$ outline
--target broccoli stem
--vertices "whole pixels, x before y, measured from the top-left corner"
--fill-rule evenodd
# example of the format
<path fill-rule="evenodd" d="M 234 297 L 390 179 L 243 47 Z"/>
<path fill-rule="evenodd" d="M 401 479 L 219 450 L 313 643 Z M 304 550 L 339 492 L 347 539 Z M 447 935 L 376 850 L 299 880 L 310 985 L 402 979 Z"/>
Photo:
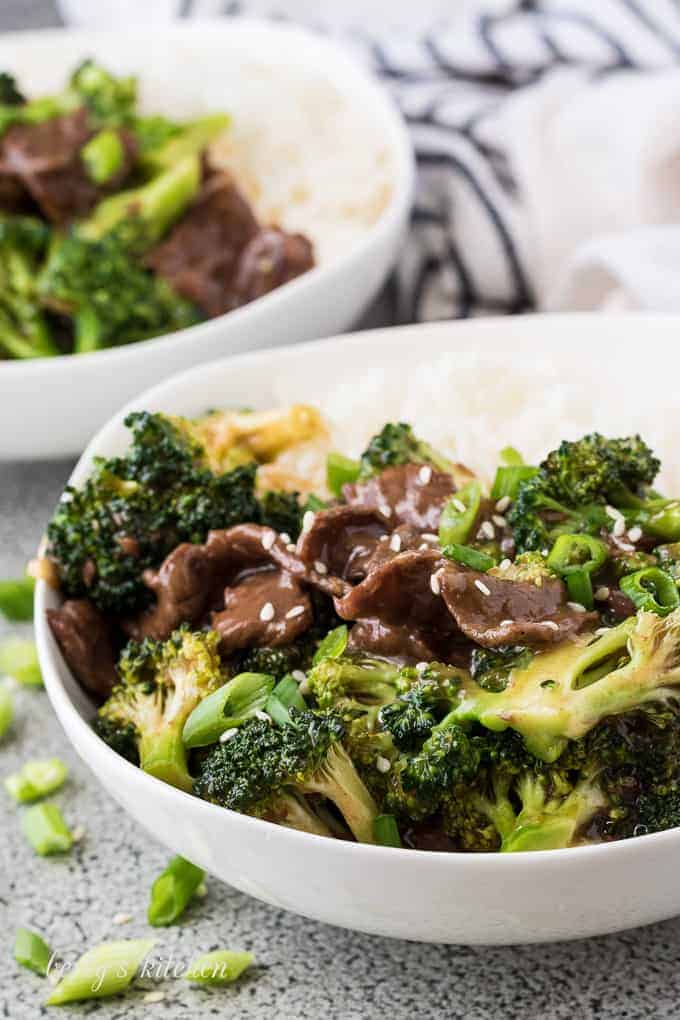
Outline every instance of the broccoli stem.
<path fill-rule="evenodd" d="M 82 149 L 80 154 L 90 179 L 97 184 L 104 184 L 120 169 L 123 163 L 125 152 L 120 136 L 116 131 L 109 129 L 104 129 L 88 141 Z"/>
<path fill-rule="evenodd" d="M 207 115 L 183 125 L 179 133 L 170 138 L 161 146 L 143 157 L 142 164 L 146 169 L 153 172 L 163 171 L 171 168 L 184 159 L 197 156 L 204 150 L 230 125 L 231 119 L 228 114 L 219 113 Z"/>
<path fill-rule="evenodd" d="M 185 748 L 182 739 L 181 726 L 167 725 L 157 733 L 142 734 L 139 744 L 140 768 L 149 774 L 187 792 L 192 792 L 193 783 L 188 771 Z"/>
<path fill-rule="evenodd" d="M 95 310 L 90 305 L 84 305 L 73 315 L 74 335 L 74 353 L 79 354 L 89 353 L 98 350 L 102 347 L 101 338 L 102 333 L 100 320 Z"/>
<path fill-rule="evenodd" d="M 324 764 L 312 775 L 301 782 L 300 787 L 304 793 L 317 793 L 328 798 L 337 806 L 358 842 L 375 844 L 376 840 L 373 829 L 374 821 L 379 812 L 373 799 L 355 769 L 351 760 L 341 745 L 336 743 L 331 746 Z"/>

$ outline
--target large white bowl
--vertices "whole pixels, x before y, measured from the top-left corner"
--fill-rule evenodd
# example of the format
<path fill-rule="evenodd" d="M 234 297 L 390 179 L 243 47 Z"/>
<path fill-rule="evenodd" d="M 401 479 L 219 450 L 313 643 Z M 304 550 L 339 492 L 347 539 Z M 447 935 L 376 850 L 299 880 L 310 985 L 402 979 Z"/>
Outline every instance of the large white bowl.
<path fill-rule="evenodd" d="M 50 458 L 80 452 L 92 433 L 132 395 L 177 371 L 234 352 L 312 339 L 349 328 L 379 289 L 395 259 L 411 205 L 413 185 L 413 155 L 408 135 L 397 109 L 384 92 L 341 47 L 316 34 L 289 25 L 224 18 L 218 22 L 199 21 L 133 31 L 101 33 L 59 30 L 6 34 L 0 38 L 0 67 L 15 71 L 30 92 L 47 92 L 62 86 L 66 73 L 86 56 L 92 56 L 119 72 L 137 73 L 152 110 L 186 117 L 207 110 L 228 109 L 235 119 L 251 116 L 247 85 L 238 77 L 239 67 L 253 75 L 258 89 L 270 89 L 268 117 L 275 118 L 288 97 L 285 89 L 277 91 L 277 73 L 335 90 L 362 128 L 356 134 L 359 147 L 368 123 L 372 138 L 384 148 L 391 168 L 392 192 L 380 218 L 343 251 L 296 280 L 237 311 L 177 333 L 102 352 L 27 361 L 0 361 L 0 460 Z M 325 141 L 322 167 L 331 189 L 334 174 L 347 174 L 347 154 Z M 306 141 L 312 150 L 322 144 L 312 136 Z"/>
<path fill-rule="evenodd" d="M 123 760 L 94 735 L 87 723 L 94 709 L 71 676 L 45 622 L 45 608 L 58 605 L 58 596 L 41 583 L 36 595 L 36 630 L 41 666 L 51 702 L 72 743 L 109 793 L 157 839 L 237 888 L 267 902 L 322 921 L 372 933 L 415 940 L 455 943 L 515 943 L 591 936 L 660 920 L 680 913 L 680 885 L 677 881 L 680 829 L 600 846 L 510 855 L 442 854 L 359 845 L 302 834 L 217 807 L 163 784 Z M 503 319 L 383 330 L 280 350 L 244 355 L 193 369 L 158 386 L 129 406 L 192 414 L 208 406 L 235 403 L 264 406 L 273 399 L 318 399 L 334 381 L 361 377 L 362 370 L 383 367 L 385 396 L 438 353 L 513 350 L 526 372 L 527 400 L 531 399 L 532 366 L 541 354 L 566 359 L 582 376 L 584 395 L 596 402 L 613 349 L 618 358 L 667 360 L 680 328 L 678 318 L 568 317 Z M 127 443 L 122 411 L 94 438 L 74 472 L 73 483 L 83 482 L 93 456 L 121 453 Z M 655 413 L 655 393 L 639 390 L 633 373 L 629 391 L 618 396 L 647 406 L 651 420 Z M 497 430 L 499 446 L 512 440 L 512 422 L 504 421 L 499 408 Z M 441 408 L 455 423 L 455 407 Z"/>

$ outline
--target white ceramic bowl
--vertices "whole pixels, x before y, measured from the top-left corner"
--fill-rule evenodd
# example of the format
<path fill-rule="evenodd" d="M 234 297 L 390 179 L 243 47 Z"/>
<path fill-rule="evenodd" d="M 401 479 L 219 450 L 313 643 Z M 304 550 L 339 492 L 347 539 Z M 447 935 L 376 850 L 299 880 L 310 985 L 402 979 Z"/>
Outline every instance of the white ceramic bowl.
<path fill-rule="evenodd" d="M 67 72 L 86 56 L 93 56 L 117 72 L 137 73 L 148 109 L 186 118 L 206 110 L 228 109 L 236 122 L 252 116 L 245 74 L 249 74 L 269 110 L 262 127 L 291 96 L 276 83 L 288 76 L 298 90 L 308 80 L 310 95 L 320 88 L 337 94 L 359 126 L 355 175 L 362 177 L 361 139 L 367 130 L 384 151 L 390 168 L 391 194 L 378 220 L 307 274 L 237 311 L 177 333 L 102 352 L 27 361 L 0 361 L 0 460 L 50 458 L 80 452 L 91 435 L 123 403 L 140 391 L 177 371 L 230 353 L 312 339 L 349 328 L 379 289 L 395 259 L 411 205 L 413 185 L 413 155 L 404 123 L 388 95 L 344 49 L 319 35 L 289 25 L 225 18 L 216 23 L 201 21 L 121 32 L 50 31 L 6 34 L 0 38 L 0 67 L 16 72 L 30 93 L 48 92 L 61 87 Z M 347 152 L 328 138 L 309 137 L 308 144 L 322 160 L 324 180 L 348 174 Z M 314 238 L 313 209 L 307 232 Z"/>
<path fill-rule="evenodd" d="M 515 943 L 591 936 L 652 922 L 680 913 L 680 886 L 677 881 L 680 828 L 613 844 L 565 850 L 505 855 L 441 854 L 358 845 L 304 834 L 242 816 L 187 795 L 141 772 L 109 749 L 87 726 L 94 709 L 67 670 L 45 621 L 45 608 L 59 604 L 57 595 L 39 583 L 36 600 L 36 631 L 41 665 L 49 697 L 72 743 L 110 794 L 157 839 L 235 887 L 269 903 L 323 921 L 371 933 L 423 941 L 458 943 Z M 645 358 L 667 357 L 678 334 L 678 318 L 568 317 L 485 320 L 378 331 L 275 351 L 248 354 L 194 369 L 158 386 L 129 406 L 192 414 L 206 407 L 239 402 L 264 407 L 274 398 L 306 400 L 321 395 L 335 381 L 360 376 L 362 368 L 383 367 L 385 393 L 438 353 L 485 349 L 493 351 L 513 350 L 526 372 L 527 395 L 530 399 L 532 366 L 540 352 L 567 359 L 582 372 L 584 392 L 595 400 L 614 345 L 620 358 L 639 356 L 643 336 Z M 93 456 L 123 452 L 126 442 L 122 411 L 94 438 L 74 472 L 73 482 L 83 482 Z M 647 404 L 651 418 L 655 412 L 655 395 L 639 390 L 632 374 L 630 399 Z M 512 425 L 498 414 L 499 446 L 512 440 Z"/>

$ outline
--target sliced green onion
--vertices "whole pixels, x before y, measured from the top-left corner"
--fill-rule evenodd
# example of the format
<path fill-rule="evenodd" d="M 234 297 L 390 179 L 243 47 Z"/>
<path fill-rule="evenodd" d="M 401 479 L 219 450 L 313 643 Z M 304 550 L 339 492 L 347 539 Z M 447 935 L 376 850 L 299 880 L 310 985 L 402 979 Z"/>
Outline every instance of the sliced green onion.
<path fill-rule="evenodd" d="M 42 686 L 42 680 L 35 643 L 31 640 L 14 637 L 9 637 L 0 644 L 0 674 L 4 674 L 14 678 L 20 683 L 29 686 Z"/>
<path fill-rule="evenodd" d="M 674 500 L 659 499 L 658 501 L 650 500 L 645 508 L 625 514 L 626 523 L 629 528 L 633 523 L 639 525 L 645 533 L 666 542 L 674 542 L 680 539 L 680 501 Z"/>
<path fill-rule="evenodd" d="M 666 616 L 680 605 L 680 599 L 677 586 L 673 578 L 665 571 L 655 567 L 650 567 L 622 577 L 619 583 L 621 589 L 632 601 L 638 610 L 653 612 L 661 616 Z"/>
<path fill-rule="evenodd" d="M 315 666 L 324 660 L 330 658 L 334 659 L 340 657 L 344 652 L 346 648 L 349 634 L 347 626 L 342 624 L 327 633 L 318 646 L 315 654 L 311 663 Z"/>
<path fill-rule="evenodd" d="M 520 466 L 525 464 L 524 459 L 521 453 L 517 449 L 512 446 L 506 446 L 499 452 L 499 457 L 503 464 L 510 466 Z"/>
<path fill-rule="evenodd" d="M 12 696 L 6 685 L 0 683 L 0 739 L 2 739 L 11 725 L 14 713 Z"/>
<path fill-rule="evenodd" d="M 58 757 L 45 760 L 35 760 L 26 762 L 19 771 L 10 775 L 3 781 L 7 792 L 18 802 L 23 803 L 37 800 L 54 792 L 62 786 L 68 775 L 68 768 Z"/>
<path fill-rule="evenodd" d="M 14 958 L 21 965 L 33 971 L 41 976 L 46 976 L 48 972 L 48 967 L 52 954 L 50 949 L 40 935 L 25 928 L 19 928 L 16 934 L 14 946 Z"/>
<path fill-rule="evenodd" d="M 292 676 L 287 675 L 276 685 L 265 706 L 265 710 L 275 723 L 279 725 L 288 725 L 291 721 L 289 710 L 291 706 L 303 712 L 307 707 L 305 700 L 300 692 L 298 683 Z"/>
<path fill-rule="evenodd" d="M 124 146 L 118 133 L 110 129 L 105 129 L 93 136 L 80 150 L 80 155 L 89 177 L 95 184 L 103 184 L 111 178 L 123 165 L 125 154 Z"/>
<path fill-rule="evenodd" d="M 108 941 L 88 951 L 79 958 L 72 970 L 68 972 L 56 986 L 46 1001 L 46 1005 L 61 1005 L 67 1003 L 111 996 L 121 993 L 131 984 L 145 958 L 154 946 L 154 940 L 146 939 Z"/>
<path fill-rule="evenodd" d="M 472 547 L 453 543 L 445 546 L 442 551 L 444 556 L 449 559 L 457 562 L 476 570 L 486 572 L 492 567 L 496 565 L 496 559 Z"/>
<path fill-rule="evenodd" d="M 260 711 L 264 710 L 274 687 L 274 678 L 267 674 L 248 672 L 237 675 L 212 694 L 202 700 L 190 714 L 184 726 L 182 737 L 185 747 L 192 748 L 206 746 L 219 740 L 222 733 L 240 724 Z"/>
<path fill-rule="evenodd" d="M 392 814 L 382 814 L 375 818 L 373 824 L 373 831 L 376 843 L 383 846 L 396 847 L 403 847 L 395 818 Z"/>
<path fill-rule="evenodd" d="M 255 961 L 254 954 L 244 951 L 216 950 L 197 957 L 190 965 L 185 975 L 186 979 L 190 981 L 208 985 L 223 985 L 230 984 L 237 980 Z"/>
<path fill-rule="evenodd" d="M 568 592 L 570 601 L 581 605 L 588 610 L 592 610 L 594 606 L 594 597 L 591 578 L 589 572 L 582 568 L 580 568 L 564 577 Z"/>
<path fill-rule="evenodd" d="M 311 511 L 314 512 L 325 509 L 327 507 L 327 503 L 313 493 L 308 495 L 306 502 L 303 508 L 303 512 Z"/>
<path fill-rule="evenodd" d="M 591 575 L 603 566 L 608 556 L 607 548 L 601 540 L 587 534 L 568 534 L 564 533 L 557 538 L 546 560 L 547 566 L 564 579 L 570 596 L 570 600 L 579 603 L 590 611 L 594 605 Z"/>
<path fill-rule="evenodd" d="M 470 533 L 478 514 L 481 501 L 481 487 L 478 481 L 473 480 L 457 491 L 445 505 L 441 515 L 439 529 L 439 539 L 441 545 L 461 544 L 465 543 Z"/>
<path fill-rule="evenodd" d="M 328 489 L 336 496 L 340 498 L 344 484 L 356 482 L 360 472 L 361 463 L 336 452 L 332 452 L 327 456 L 326 471 Z"/>
<path fill-rule="evenodd" d="M 520 484 L 535 475 L 538 469 L 527 465 L 510 465 L 497 468 L 495 479 L 490 494 L 492 500 L 496 501 L 505 497 L 514 500 L 517 496 Z"/>
<path fill-rule="evenodd" d="M 33 605 L 35 582 L 32 577 L 26 576 L 20 579 L 0 581 L 0 611 L 10 622 L 27 622 L 33 619 Z"/>
<path fill-rule="evenodd" d="M 203 881 L 206 872 L 180 856 L 176 856 L 170 862 L 167 867 L 153 883 L 147 914 L 148 922 L 154 926 L 169 926 L 177 921 Z"/>
<path fill-rule="evenodd" d="M 27 809 L 23 814 L 21 820 L 22 829 L 26 838 L 37 854 L 44 856 L 66 852 L 73 846 L 73 836 L 68 828 L 58 807 L 51 803 L 41 803 Z"/>

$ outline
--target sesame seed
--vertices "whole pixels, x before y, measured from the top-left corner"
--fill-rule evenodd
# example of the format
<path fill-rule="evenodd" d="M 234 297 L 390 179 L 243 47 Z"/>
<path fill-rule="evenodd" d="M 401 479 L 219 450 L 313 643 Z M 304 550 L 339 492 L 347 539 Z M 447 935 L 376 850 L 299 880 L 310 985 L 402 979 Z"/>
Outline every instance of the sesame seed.
<path fill-rule="evenodd" d="M 504 558 L 500 563 L 498 569 L 504 572 L 508 570 L 512 565 L 512 561 L 508 558 Z"/>
<path fill-rule="evenodd" d="M 540 551 L 542 556 L 544 557 L 548 557 L 549 553 L 549 549 L 545 548 Z"/>
<path fill-rule="evenodd" d="M 401 538 L 398 533 L 394 533 L 390 539 L 389 545 L 391 550 L 397 553 L 401 552 Z"/>
<path fill-rule="evenodd" d="M 632 544 L 619 541 L 618 546 L 622 551 L 631 552 L 636 552 L 636 547 Z"/>
<path fill-rule="evenodd" d="M 281 541 L 286 545 L 291 544 L 291 537 L 288 533 L 284 532 L 281 532 L 279 538 L 280 536 Z"/>
<path fill-rule="evenodd" d="M 421 661 L 416 664 L 415 668 L 417 673 L 421 673 L 425 672 L 428 668 L 429 663 L 425 661 Z"/>
<path fill-rule="evenodd" d="M 557 623 L 553 621 L 543 621 L 542 625 L 552 630 L 557 631 L 560 629 Z"/>
<path fill-rule="evenodd" d="M 457 498 L 452 499 L 452 504 L 456 510 L 457 510 L 461 513 L 465 513 L 467 509 L 465 503 L 461 500 Z"/>
<path fill-rule="evenodd" d="M 638 542 L 642 536 L 642 529 L 638 526 L 634 526 L 628 530 L 627 535 L 628 539 L 633 543 Z"/>
<path fill-rule="evenodd" d="M 428 543 L 424 542 L 419 545 L 418 550 L 419 551 L 428 551 L 429 549 Z"/>
<path fill-rule="evenodd" d="M 297 669 L 292 671 L 291 675 L 295 681 L 299 684 L 301 684 L 305 682 L 307 678 L 306 674 L 303 670 Z"/>
<path fill-rule="evenodd" d="M 309 694 L 311 690 L 308 679 L 307 678 L 302 682 L 301 682 L 298 689 L 303 696 L 305 696 Z"/>
<path fill-rule="evenodd" d="M 490 540 L 493 540 L 495 536 L 495 533 L 493 525 L 490 521 L 484 521 L 481 525 L 479 529 L 479 533 L 482 538 L 486 538 Z"/>
<path fill-rule="evenodd" d="M 495 525 L 500 528 L 504 528 L 507 522 L 505 517 L 499 514 L 495 514 L 492 516 L 492 520 Z"/>
<path fill-rule="evenodd" d="M 296 605 L 286 612 L 285 617 L 287 619 L 293 619 L 305 613 L 305 607 L 301 605 Z"/>
<path fill-rule="evenodd" d="M 383 543 L 388 541 L 389 540 L 389 536 L 387 535 L 381 535 L 379 539 L 380 542 Z"/>
<path fill-rule="evenodd" d="M 254 714 L 256 718 L 261 721 L 271 723 L 271 716 L 266 712 L 262 710 L 257 710 Z"/>
<path fill-rule="evenodd" d="M 131 914 L 127 913 L 120 912 L 115 914 L 112 919 L 112 923 L 115 925 L 123 925 L 129 923 L 133 919 Z"/>
<path fill-rule="evenodd" d="M 275 613 L 275 608 L 271 602 L 266 602 L 262 607 L 259 614 L 260 621 L 267 622 L 273 620 Z"/>
<path fill-rule="evenodd" d="M 496 511 L 501 514 L 505 512 L 510 505 L 511 501 L 510 497 L 506 495 L 502 497 L 496 502 L 495 507 Z"/>
<path fill-rule="evenodd" d="M 615 521 L 622 518 L 623 516 L 619 510 L 615 508 L 610 505 L 605 505 L 605 511 L 608 516 Z"/>
<path fill-rule="evenodd" d="M 430 588 L 433 594 L 437 596 L 441 595 L 441 588 L 439 579 L 436 574 L 432 574 L 430 578 Z"/>
<path fill-rule="evenodd" d="M 439 536 L 434 533 L 430 533 L 426 532 L 421 535 L 421 538 L 426 541 L 435 542 L 439 542 Z"/>
<path fill-rule="evenodd" d="M 164 1001 L 165 997 L 165 993 L 159 990 L 157 991 L 151 991 L 147 993 L 143 996 L 143 1000 L 147 1003 L 159 1003 Z"/>
<path fill-rule="evenodd" d="M 420 484 L 424 486 L 428 484 L 431 480 L 432 476 L 432 469 L 429 465 L 425 465 L 420 468 L 418 475 L 418 479 Z"/>
<path fill-rule="evenodd" d="M 578 602 L 571 601 L 567 601 L 566 605 L 568 608 L 577 613 L 585 613 L 586 609 L 584 605 Z"/>
<path fill-rule="evenodd" d="M 272 548 L 274 544 L 276 539 L 276 534 L 272 531 L 267 531 L 262 535 L 261 542 L 262 545 L 265 550 L 268 551 Z"/>
<path fill-rule="evenodd" d="M 624 534 L 626 529 L 625 526 L 625 521 L 623 517 L 618 517 L 614 522 L 612 529 L 612 534 L 616 537 L 622 537 Z"/>
<path fill-rule="evenodd" d="M 600 586 L 595 590 L 594 595 L 594 599 L 598 601 L 604 601 L 608 599 L 610 594 L 610 590 L 608 586 Z"/>
<path fill-rule="evenodd" d="M 297 547 L 295 543 L 291 542 L 286 545 L 286 547 L 287 551 L 291 552 L 295 552 L 297 551 Z"/>
<path fill-rule="evenodd" d="M 386 773 L 390 770 L 391 766 L 390 760 L 382 756 L 378 756 L 375 761 L 376 767 L 382 774 Z"/>
<path fill-rule="evenodd" d="M 501 621 L 500 622 L 499 627 L 505 627 L 510 625 L 514 622 L 513 621 L 512 619 L 505 619 Z"/>
<path fill-rule="evenodd" d="M 84 838 L 86 830 L 82 825 L 77 825 L 72 831 L 72 838 L 75 843 L 80 842 Z"/>
<path fill-rule="evenodd" d="M 388 504 L 383 504 L 378 507 L 379 512 L 384 516 L 388 518 L 392 516 L 392 509 Z"/>
<path fill-rule="evenodd" d="M 231 740 L 238 732 L 238 727 L 232 727 L 225 731 L 220 735 L 219 740 L 221 743 L 225 743 Z"/>
<path fill-rule="evenodd" d="M 488 596 L 491 594 L 490 590 L 487 585 L 477 578 L 474 583 L 477 588 L 483 595 Z"/>
<path fill-rule="evenodd" d="M 314 523 L 315 518 L 315 514 L 313 510 L 308 510 L 303 514 L 302 529 L 303 532 L 308 532 L 312 527 Z"/>
<path fill-rule="evenodd" d="M 600 636 L 604 635 L 608 633 L 609 633 L 610 629 L 609 627 L 600 627 L 595 630 L 595 635 Z"/>
<path fill-rule="evenodd" d="M 328 572 L 328 568 L 324 562 L 320 560 L 316 560 L 314 563 L 314 567 L 317 573 L 321 575 L 326 575 Z"/>

